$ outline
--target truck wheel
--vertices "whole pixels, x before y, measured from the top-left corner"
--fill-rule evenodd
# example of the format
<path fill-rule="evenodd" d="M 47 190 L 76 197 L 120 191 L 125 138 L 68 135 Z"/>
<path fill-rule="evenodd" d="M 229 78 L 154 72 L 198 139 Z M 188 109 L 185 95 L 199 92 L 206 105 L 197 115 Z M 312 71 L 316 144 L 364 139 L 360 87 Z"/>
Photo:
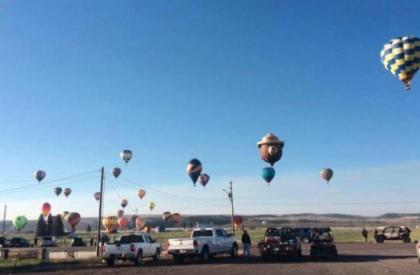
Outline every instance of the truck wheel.
<path fill-rule="evenodd" d="M 113 258 L 107 258 L 106 260 L 107 266 L 111 267 L 115 265 L 115 259 Z"/>
<path fill-rule="evenodd" d="M 137 266 L 141 265 L 142 261 L 142 252 L 143 251 L 139 250 L 136 257 L 135 258 L 133 262 L 135 266 Z"/>
<path fill-rule="evenodd" d="M 300 248 L 297 253 L 297 257 L 300 258 L 302 257 L 302 251 Z"/>
<path fill-rule="evenodd" d="M 383 243 L 384 242 L 384 238 L 382 237 L 378 237 L 376 240 L 377 243 Z"/>
<path fill-rule="evenodd" d="M 200 257 L 202 261 L 202 262 L 206 263 L 208 262 L 210 257 L 208 249 L 208 247 L 204 247 L 202 250 Z"/>
<path fill-rule="evenodd" d="M 231 253 L 231 257 L 235 257 L 234 258 L 238 256 L 238 248 L 236 244 L 235 243 L 232 247 L 231 251 L 230 255 Z"/>
<path fill-rule="evenodd" d="M 173 258 L 176 264 L 181 264 L 183 263 L 185 258 L 184 257 L 183 255 L 173 255 Z"/>
<path fill-rule="evenodd" d="M 403 238 L 403 242 L 406 243 L 410 243 L 411 241 L 412 240 L 408 237 L 404 237 L 406 238 Z"/>
<path fill-rule="evenodd" d="M 160 249 L 156 249 L 156 252 L 154 256 L 153 257 L 153 261 L 155 261 L 155 262 L 160 260 L 160 252 L 161 254 Z"/>

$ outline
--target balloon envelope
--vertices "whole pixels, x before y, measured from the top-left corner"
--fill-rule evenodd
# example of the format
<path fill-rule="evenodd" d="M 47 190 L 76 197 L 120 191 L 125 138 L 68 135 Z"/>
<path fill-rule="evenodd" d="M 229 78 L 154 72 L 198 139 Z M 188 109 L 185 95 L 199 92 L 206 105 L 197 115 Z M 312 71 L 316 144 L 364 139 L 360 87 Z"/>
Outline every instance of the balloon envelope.
<path fill-rule="evenodd" d="M 69 225 L 73 228 L 80 222 L 81 218 L 80 214 L 76 212 L 73 212 L 71 213 L 66 216 L 66 220 Z"/>
<path fill-rule="evenodd" d="M 409 37 L 407 36 L 395 38 L 385 44 L 380 54 L 382 63 L 387 71 L 396 76 L 399 80 L 403 82 L 408 91 L 411 87 L 411 83 L 413 78 L 417 72 L 420 68 L 420 39 L 416 37 Z"/>
<path fill-rule="evenodd" d="M 182 218 L 180 214 L 179 213 L 175 213 L 171 215 L 171 220 L 175 222 L 177 224 L 179 224 L 180 223 Z"/>
<path fill-rule="evenodd" d="M 190 177 L 194 184 L 195 185 L 200 175 L 202 170 L 202 166 L 201 162 L 197 159 L 191 159 L 187 166 L 187 173 Z"/>
<path fill-rule="evenodd" d="M 329 168 L 325 168 L 321 170 L 321 177 L 329 183 L 330 179 L 331 180 L 333 176 L 333 170 Z"/>
<path fill-rule="evenodd" d="M 133 155 L 132 151 L 130 150 L 123 150 L 120 154 L 121 159 L 123 159 L 123 161 L 127 164 L 131 159 Z"/>
<path fill-rule="evenodd" d="M 99 201 L 101 196 L 101 192 L 96 192 L 95 194 L 94 192 L 94 196 L 95 200 Z"/>
<path fill-rule="evenodd" d="M 39 170 L 35 172 L 34 175 L 35 179 L 39 182 L 40 182 L 45 178 L 46 174 L 46 172 L 42 170 Z"/>
<path fill-rule="evenodd" d="M 240 216 L 234 216 L 233 219 L 233 223 L 238 225 L 242 224 L 243 220 L 244 219 Z"/>
<path fill-rule="evenodd" d="M 121 169 L 117 167 L 113 168 L 112 172 L 115 178 L 118 178 L 121 173 Z"/>
<path fill-rule="evenodd" d="M 149 205 L 149 209 L 152 210 L 155 208 L 155 203 L 154 202 L 150 202 Z"/>
<path fill-rule="evenodd" d="M 128 224 L 128 220 L 124 217 L 120 217 L 118 220 L 118 226 L 121 228 L 125 228 Z"/>
<path fill-rule="evenodd" d="M 263 168 L 262 172 L 262 176 L 267 183 L 270 183 L 274 177 L 275 175 L 275 170 L 271 167 L 267 167 Z"/>
<path fill-rule="evenodd" d="M 124 216 L 124 210 L 121 210 L 121 209 L 117 211 L 117 215 L 119 218 Z"/>
<path fill-rule="evenodd" d="M 143 230 L 145 226 L 145 222 L 142 218 L 138 217 L 137 217 L 135 222 L 136 226 L 136 229 L 140 231 L 141 230 Z"/>
<path fill-rule="evenodd" d="M 280 140 L 279 139 L 276 135 L 275 135 L 271 133 L 268 134 L 262 138 L 262 140 L 257 143 L 258 149 L 259 147 L 260 158 L 265 161 L 271 164 L 272 165 L 281 159 L 284 145 L 284 142 Z"/>
<path fill-rule="evenodd" d="M 162 220 L 164 221 L 168 221 L 171 217 L 171 213 L 168 211 L 164 212 L 163 212 L 162 216 Z"/>
<path fill-rule="evenodd" d="M 140 198 L 141 199 L 145 196 L 146 192 L 145 190 L 141 189 L 138 191 L 138 195 Z"/>
<path fill-rule="evenodd" d="M 208 174 L 201 174 L 199 178 L 199 181 L 202 186 L 205 187 L 209 181 L 210 178 Z"/>
<path fill-rule="evenodd" d="M 25 227 L 27 223 L 27 218 L 24 216 L 17 216 L 13 221 L 13 226 L 19 231 Z"/>
<path fill-rule="evenodd" d="M 124 209 L 128 204 L 128 200 L 126 199 L 122 199 L 121 204 L 121 205 Z"/>
<path fill-rule="evenodd" d="M 41 211 L 44 216 L 46 216 L 50 213 L 51 209 L 51 205 L 47 202 L 43 203 L 43 204 L 41 208 Z"/>
<path fill-rule="evenodd" d="M 62 191 L 62 188 L 60 187 L 55 187 L 54 192 L 58 197 L 60 195 Z"/>
<path fill-rule="evenodd" d="M 71 193 L 73 191 L 69 188 L 65 188 L 64 190 L 64 194 L 67 198 Z"/>
<path fill-rule="evenodd" d="M 105 229 L 106 233 L 116 233 L 118 226 L 118 217 L 116 216 L 107 216 L 102 219 L 102 224 Z"/>

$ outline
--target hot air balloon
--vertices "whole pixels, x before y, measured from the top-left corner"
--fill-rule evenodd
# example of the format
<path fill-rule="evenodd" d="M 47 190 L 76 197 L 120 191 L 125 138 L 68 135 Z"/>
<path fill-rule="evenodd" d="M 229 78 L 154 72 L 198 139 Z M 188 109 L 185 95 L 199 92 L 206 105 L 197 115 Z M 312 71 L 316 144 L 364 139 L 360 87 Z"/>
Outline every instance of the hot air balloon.
<path fill-rule="evenodd" d="M 124 209 L 128 204 L 128 200 L 126 199 L 122 199 L 121 204 L 121 205 Z"/>
<path fill-rule="evenodd" d="M 155 207 L 155 203 L 154 202 L 150 202 L 149 205 L 149 209 L 152 211 Z"/>
<path fill-rule="evenodd" d="M 73 212 L 69 214 L 65 218 L 67 222 L 72 228 L 74 232 L 75 228 L 79 223 L 81 219 L 81 218 L 80 214 L 76 212 Z"/>
<path fill-rule="evenodd" d="M 410 90 L 412 80 L 415 75 L 420 68 L 420 39 L 416 37 L 403 36 L 405 37 L 393 38 L 389 42 L 385 44 L 380 54 L 382 62 L 385 68 L 392 74 L 398 77 L 399 80 L 403 82 L 407 91 Z"/>
<path fill-rule="evenodd" d="M 274 177 L 275 175 L 275 170 L 271 167 L 267 167 L 263 168 L 262 172 L 262 176 L 267 183 L 270 183 Z"/>
<path fill-rule="evenodd" d="M 121 159 L 123 159 L 126 164 L 130 161 L 133 155 L 133 154 L 131 150 L 123 150 L 120 154 Z"/>
<path fill-rule="evenodd" d="M 142 189 L 141 189 L 138 191 L 138 195 L 140 199 L 143 199 L 144 195 L 145 197 L 146 191 Z"/>
<path fill-rule="evenodd" d="M 121 210 L 121 209 L 117 211 L 117 215 L 119 218 L 124 216 L 124 210 Z"/>
<path fill-rule="evenodd" d="M 121 229 L 125 228 L 128 224 L 128 220 L 124 217 L 120 217 L 118 220 L 118 225 Z"/>
<path fill-rule="evenodd" d="M 171 218 L 171 213 L 168 211 L 164 211 L 166 212 L 163 212 L 162 216 L 162 220 L 166 222 L 167 221 Z"/>
<path fill-rule="evenodd" d="M 67 198 L 71 193 L 72 192 L 71 188 L 65 188 L 64 190 L 64 194 Z"/>
<path fill-rule="evenodd" d="M 329 168 L 325 168 L 321 170 L 321 177 L 329 183 L 329 182 L 333 176 L 333 170 Z"/>
<path fill-rule="evenodd" d="M 54 194 L 55 192 L 56 196 L 59 196 L 61 193 L 62 192 L 62 188 L 60 187 L 55 187 L 54 190 Z"/>
<path fill-rule="evenodd" d="M 27 218 L 24 216 L 17 216 L 13 221 L 13 225 L 16 229 L 17 230 L 19 231 L 25 227 L 27 223 Z"/>
<path fill-rule="evenodd" d="M 269 163 L 273 166 L 275 162 L 276 162 L 281 159 L 282 155 L 282 151 L 284 146 L 284 142 L 278 139 L 278 137 L 271 133 L 268 134 L 262 138 L 262 140 L 257 143 L 257 145 L 259 149 L 261 159 Z"/>
<path fill-rule="evenodd" d="M 39 182 L 40 182 L 45 178 L 46 174 L 46 172 L 42 170 L 39 170 L 35 172 L 34 175 L 35 179 Z"/>
<path fill-rule="evenodd" d="M 171 216 L 171 220 L 177 224 L 178 224 L 180 223 L 182 218 L 180 214 L 178 213 L 173 213 Z"/>
<path fill-rule="evenodd" d="M 115 178 L 118 178 L 121 173 L 121 169 L 117 167 L 113 168 L 112 172 Z"/>
<path fill-rule="evenodd" d="M 51 209 L 51 205 L 47 202 L 43 203 L 43 204 L 41 208 L 41 211 L 43 215 L 44 216 L 48 216 L 49 212 L 50 214 Z"/>
<path fill-rule="evenodd" d="M 69 216 L 69 211 L 63 211 L 63 217 L 66 218 L 67 218 L 68 214 Z"/>
<path fill-rule="evenodd" d="M 102 219 L 102 224 L 105 229 L 106 233 L 115 233 L 117 232 L 118 224 L 118 217 L 116 216 L 107 216 Z"/>
<path fill-rule="evenodd" d="M 202 186 L 205 187 L 209 181 L 210 178 L 208 174 L 201 174 L 199 177 L 199 181 Z"/>
<path fill-rule="evenodd" d="M 99 201 L 101 196 L 101 192 L 96 192 L 95 194 L 94 192 L 94 196 L 95 200 Z"/>
<path fill-rule="evenodd" d="M 138 217 L 137 217 L 135 221 L 136 228 L 138 231 L 143 230 L 145 226 L 145 222 L 142 218 Z"/>
<path fill-rule="evenodd" d="M 202 170 L 202 166 L 200 161 L 197 159 L 191 159 L 187 166 L 187 172 L 193 182 L 194 185 L 194 187 L 200 175 Z"/>
<path fill-rule="evenodd" d="M 240 216 L 234 216 L 233 219 L 233 223 L 235 228 L 237 228 L 242 224 L 243 220 L 244 219 Z"/>

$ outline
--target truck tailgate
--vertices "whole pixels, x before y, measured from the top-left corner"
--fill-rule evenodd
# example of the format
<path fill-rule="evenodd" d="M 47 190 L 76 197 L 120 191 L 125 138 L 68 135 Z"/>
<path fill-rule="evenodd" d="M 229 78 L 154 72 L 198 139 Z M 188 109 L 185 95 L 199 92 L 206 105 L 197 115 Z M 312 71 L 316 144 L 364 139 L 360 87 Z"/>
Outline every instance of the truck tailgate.
<path fill-rule="evenodd" d="M 194 243 L 193 239 L 183 238 L 179 238 L 181 239 L 169 239 L 168 241 L 169 245 L 168 249 L 171 250 L 175 249 L 180 250 L 194 249 Z"/>

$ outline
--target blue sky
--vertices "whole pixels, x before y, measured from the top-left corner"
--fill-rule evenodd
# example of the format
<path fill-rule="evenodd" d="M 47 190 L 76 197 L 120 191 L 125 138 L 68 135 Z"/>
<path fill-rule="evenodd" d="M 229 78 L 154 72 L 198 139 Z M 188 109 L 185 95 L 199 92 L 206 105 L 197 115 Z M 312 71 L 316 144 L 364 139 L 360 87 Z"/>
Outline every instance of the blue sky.
<path fill-rule="evenodd" d="M 245 214 L 261 213 L 336 212 L 371 215 L 387 212 L 412 212 L 420 210 L 420 203 L 413 203 L 418 199 L 420 175 L 420 127 L 420 84 L 415 78 L 412 93 L 405 93 L 403 85 L 383 68 L 378 55 L 382 47 L 390 38 L 405 35 L 419 35 L 420 25 L 418 18 L 419 3 L 415 1 L 332 1 L 118 1 L 39 1 L 35 2 L 2 0 L 0 4 L 0 100 L 2 129 L 0 139 L 1 190 L 33 184 L 32 172 L 42 168 L 49 174 L 40 187 L 0 194 L 0 202 L 9 204 L 10 215 L 21 213 L 35 218 L 43 201 L 52 201 L 54 211 L 79 211 L 84 216 L 96 215 L 96 203 L 91 196 L 98 189 L 99 173 L 55 184 L 48 181 L 105 167 L 109 171 L 115 166 L 122 166 L 124 178 L 135 183 L 131 187 L 108 176 L 105 213 L 116 213 L 119 198 L 111 188 L 111 184 L 142 213 L 149 213 L 145 205 L 152 200 L 158 205 L 154 213 L 167 210 L 185 213 L 230 213 L 222 190 L 229 180 L 234 179 L 239 213 Z M 276 165 L 277 176 L 268 187 L 259 176 L 265 164 L 259 159 L 256 143 L 267 132 L 273 132 L 285 141 L 284 156 Z M 194 188 L 185 173 L 186 164 L 193 156 L 200 159 L 212 179 L 206 189 Z M 333 168 L 336 174 L 329 187 L 318 178 L 320 169 L 327 166 Z M 69 199 L 55 198 L 52 192 L 54 186 L 73 187 L 73 193 Z M 119 151 L 127 148 L 133 149 L 134 157 L 126 168 L 118 157 Z M 135 196 L 137 185 L 150 187 L 144 201 L 139 201 Z M 382 202 L 404 203 L 386 205 Z M 327 206 L 326 201 L 337 202 Z"/>

